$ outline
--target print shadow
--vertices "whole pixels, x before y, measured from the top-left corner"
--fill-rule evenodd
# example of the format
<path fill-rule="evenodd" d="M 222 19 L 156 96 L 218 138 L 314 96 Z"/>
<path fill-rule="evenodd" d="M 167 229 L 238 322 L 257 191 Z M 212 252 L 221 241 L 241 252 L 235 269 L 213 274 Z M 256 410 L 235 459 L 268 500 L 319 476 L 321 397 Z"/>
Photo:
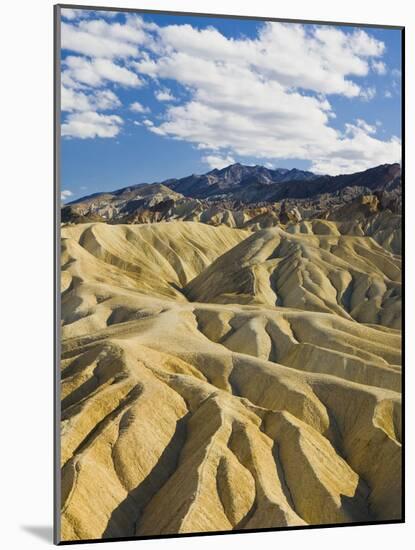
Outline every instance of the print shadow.
<path fill-rule="evenodd" d="M 21 529 L 26 532 L 41 540 L 49 543 L 53 543 L 53 527 L 44 525 L 21 525 Z"/>

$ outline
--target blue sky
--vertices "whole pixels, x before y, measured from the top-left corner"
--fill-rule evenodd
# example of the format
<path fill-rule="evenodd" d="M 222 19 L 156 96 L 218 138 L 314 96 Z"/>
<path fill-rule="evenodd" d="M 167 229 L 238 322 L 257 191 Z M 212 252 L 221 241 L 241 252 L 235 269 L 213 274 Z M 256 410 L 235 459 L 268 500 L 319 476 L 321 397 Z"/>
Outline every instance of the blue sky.
<path fill-rule="evenodd" d="M 201 173 L 236 162 L 274 167 L 294 167 L 332 174 L 359 171 L 378 164 L 400 161 L 401 116 L 401 34 L 398 30 L 271 23 L 248 20 L 108 12 L 62 9 L 62 95 L 61 184 L 64 202 L 99 191 L 111 190 L 130 185 Z"/>

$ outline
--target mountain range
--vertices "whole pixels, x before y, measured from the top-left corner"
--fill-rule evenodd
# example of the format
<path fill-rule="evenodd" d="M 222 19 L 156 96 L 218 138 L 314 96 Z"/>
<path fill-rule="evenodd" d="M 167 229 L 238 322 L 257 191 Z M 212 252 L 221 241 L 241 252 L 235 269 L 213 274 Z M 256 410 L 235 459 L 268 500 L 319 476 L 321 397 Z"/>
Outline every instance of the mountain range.
<path fill-rule="evenodd" d="M 385 164 L 357 173 L 336 176 L 320 175 L 296 169 L 269 169 L 263 166 L 248 166 L 237 163 L 221 169 L 216 169 L 201 175 L 194 174 L 180 179 L 169 179 L 159 183 L 139 184 L 122 188 L 112 192 L 97 193 L 72 201 L 62 208 L 62 222 L 103 221 L 115 223 L 139 223 L 175 219 L 190 221 L 196 220 L 215 225 L 225 222 L 230 216 L 233 220 L 231 224 L 239 227 L 252 217 L 272 211 L 280 213 L 283 208 L 298 208 L 301 217 L 325 217 L 328 211 L 353 201 L 359 197 L 375 194 L 383 207 L 399 213 L 401 206 L 401 169 L 399 164 Z"/>

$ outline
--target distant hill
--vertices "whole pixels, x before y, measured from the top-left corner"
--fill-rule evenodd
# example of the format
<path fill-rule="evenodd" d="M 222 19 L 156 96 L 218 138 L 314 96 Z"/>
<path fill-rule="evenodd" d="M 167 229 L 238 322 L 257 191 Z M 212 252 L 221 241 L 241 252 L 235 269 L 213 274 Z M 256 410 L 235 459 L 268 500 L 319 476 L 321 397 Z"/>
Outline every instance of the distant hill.
<path fill-rule="evenodd" d="M 117 223 L 142 223 L 176 219 L 187 221 L 200 221 L 214 225 L 222 223 L 232 226 L 243 227 L 259 216 L 262 224 L 276 225 L 275 215 L 279 213 L 284 202 L 284 207 L 298 207 L 301 217 L 319 217 L 328 215 L 326 211 L 345 205 L 364 195 L 378 195 L 381 208 L 390 208 L 394 213 L 401 210 L 401 170 L 399 164 L 386 164 L 352 174 L 333 176 L 318 176 L 310 172 L 294 169 L 279 169 L 271 170 L 262 166 L 247 166 L 237 163 L 220 170 L 216 169 L 202 175 L 193 175 L 178 179 L 170 179 L 161 183 L 141 184 L 122 188 L 112 192 L 97 193 L 73 201 L 62 208 L 62 222 L 106 221 Z"/>

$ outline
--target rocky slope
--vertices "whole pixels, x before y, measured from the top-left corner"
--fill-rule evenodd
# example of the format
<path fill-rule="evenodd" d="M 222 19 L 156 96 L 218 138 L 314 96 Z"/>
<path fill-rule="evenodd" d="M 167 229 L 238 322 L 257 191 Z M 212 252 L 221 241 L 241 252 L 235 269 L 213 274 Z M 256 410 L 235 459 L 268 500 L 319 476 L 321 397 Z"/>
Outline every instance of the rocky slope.
<path fill-rule="evenodd" d="M 62 209 L 62 221 L 67 222 L 107 221 L 113 223 L 144 223 L 167 220 L 199 221 L 213 225 L 223 224 L 241 228 L 258 216 L 265 216 L 267 226 L 279 223 L 279 215 L 284 208 L 298 208 L 301 216 L 307 218 L 324 217 L 329 211 L 357 200 L 364 196 L 377 196 L 379 210 L 387 209 L 395 213 L 401 213 L 401 177 L 399 165 L 384 165 L 359 173 L 333 177 L 326 176 L 318 177 L 311 173 L 298 170 L 272 170 L 259 166 L 252 167 L 235 164 L 221 170 L 214 170 L 204 175 L 194 175 L 178 180 L 168 180 L 163 183 L 133 186 L 110 193 L 99 193 L 72 202 Z M 268 221 L 274 216 L 276 221 Z"/>
<path fill-rule="evenodd" d="M 396 203 L 396 198 L 391 199 L 387 192 L 360 196 L 345 201 L 342 195 L 336 200 L 314 202 L 293 200 L 286 200 L 282 203 L 247 205 L 235 204 L 225 201 L 212 202 L 186 198 L 159 184 L 143 186 L 138 197 L 134 190 L 135 199 L 126 203 L 113 201 L 109 205 L 107 201 L 95 203 L 95 197 L 76 205 L 68 205 L 62 209 L 62 223 L 69 224 L 91 222 L 103 222 L 110 217 L 110 223 L 147 224 L 170 221 L 200 222 L 212 226 L 224 226 L 247 230 L 251 232 L 268 228 L 286 226 L 289 232 L 312 233 L 320 233 L 325 234 L 328 230 L 324 220 L 335 221 L 336 233 L 357 236 L 370 236 L 388 251 L 401 254 L 401 245 L 402 217 Z"/>
<path fill-rule="evenodd" d="M 283 224 L 280 211 L 266 210 L 257 213 L 266 226 L 248 215 L 239 228 L 178 220 L 147 224 L 70 223 L 62 227 L 62 540 L 70 540 L 384 520 L 401 518 L 400 299 L 400 216 L 370 200 L 357 199 L 353 207 L 357 215 L 352 221 L 345 203 L 327 212 L 325 219 L 298 220 L 289 207 Z M 172 187 L 161 186 L 151 189 L 150 198 L 159 195 L 154 206 L 184 200 Z M 147 200 L 133 189 L 134 200 Z"/>

